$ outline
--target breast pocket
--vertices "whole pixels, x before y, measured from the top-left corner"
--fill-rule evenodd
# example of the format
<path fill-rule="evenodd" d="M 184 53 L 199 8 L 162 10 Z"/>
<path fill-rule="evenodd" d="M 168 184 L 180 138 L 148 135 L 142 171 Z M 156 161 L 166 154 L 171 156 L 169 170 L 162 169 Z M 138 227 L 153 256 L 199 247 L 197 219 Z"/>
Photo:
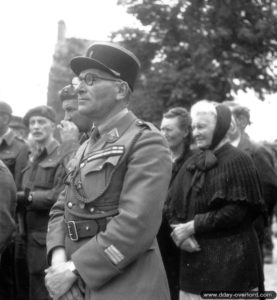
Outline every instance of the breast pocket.
<path fill-rule="evenodd" d="M 39 163 L 38 169 L 36 173 L 36 175 L 34 179 L 34 186 L 38 188 L 41 188 L 48 189 L 52 188 L 54 184 L 55 176 L 59 163 L 60 162 L 54 161 L 45 161 L 47 162 L 43 162 Z"/>
<path fill-rule="evenodd" d="M 112 176 L 119 162 L 121 155 L 113 156 L 106 158 L 96 159 L 90 162 L 88 162 L 81 172 L 83 188 L 84 188 L 86 194 L 90 201 L 92 201 L 99 197 L 108 187 L 111 181 Z"/>

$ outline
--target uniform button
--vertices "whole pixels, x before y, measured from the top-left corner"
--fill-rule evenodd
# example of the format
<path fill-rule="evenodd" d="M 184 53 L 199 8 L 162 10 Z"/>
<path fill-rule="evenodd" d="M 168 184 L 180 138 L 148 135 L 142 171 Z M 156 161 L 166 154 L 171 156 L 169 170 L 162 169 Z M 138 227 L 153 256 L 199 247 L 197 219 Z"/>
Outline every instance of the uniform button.
<path fill-rule="evenodd" d="M 90 207 L 90 212 L 93 213 L 95 209 L 92 207 L 91 209 Z"/>
<path fill-rule="evenodd" d="M 87 226 L 84 228 L 88 231 L 89 230 L 89 226 Z"/>
<path fill-rule="evenodd" d="M 72 208 L 73 206 L 72 202 L 68 202 L 67 204 L 68 208 Z"/>
<path fill-rule="evenodd" d="M 84 209 L 85 205 L 84 203 L 80 203 L 79 206 L 81 209 Z"/>
<path fill-rule="evenodd" d="M 81 163 L 80 166 L 82 169 L 85 165 L 85 163 Z"/>

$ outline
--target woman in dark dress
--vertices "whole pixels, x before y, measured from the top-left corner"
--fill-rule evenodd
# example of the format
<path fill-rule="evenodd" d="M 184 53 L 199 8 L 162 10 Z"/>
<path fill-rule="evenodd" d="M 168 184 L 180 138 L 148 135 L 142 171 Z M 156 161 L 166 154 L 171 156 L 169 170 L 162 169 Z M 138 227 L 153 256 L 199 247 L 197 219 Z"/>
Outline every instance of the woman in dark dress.
<path fill-rule="evenodd" d="M 194 105 L 191 111 L 193 136 L 199 151 L 187 160 L 178 173 L 170 189 L 169 196 L 171 205 L 169 209 L 171 222 L 173 228 L 172 237 L 176 245 L 181 248 L 180 281 L 180 300 L 187 299 L 200 299 L 201 292 L 210 291 L 250 291 L 262 288 L 263 276 L 260 251 L 257 236 L 253 228 L 253 221 L 263 210 L 264 206 L 260 188 L 259 178 L 251 158 L 229 144 L 226 134 L 231 124 L 231 113 L 229 109 L 221 105 L 216 105 L 207 101 L 201 101 Z"/>
<path fill-rule="evenodd" d="M 161 131 L 168 143 L 171 153 L 173 165 L 171 185 L 182 165 L 191 154 L 190 145 L 192 137 L 191 128 L 191 118 L 189 113 L 185 108 L 179 107 L 175 107 L 166 112 L 163 116 L 161 124 Z M 174 243 L 170 235 L 172 230 L 166 217 L 166 211 L 170 203 L 166 202 L 165 205 L 163 218 L 161 226 L 157 236 L 158 241 L 166 271 L 171 295 L 171 300 L 179 300 L 179 277 L 180 255 L 180 250 Z"/>

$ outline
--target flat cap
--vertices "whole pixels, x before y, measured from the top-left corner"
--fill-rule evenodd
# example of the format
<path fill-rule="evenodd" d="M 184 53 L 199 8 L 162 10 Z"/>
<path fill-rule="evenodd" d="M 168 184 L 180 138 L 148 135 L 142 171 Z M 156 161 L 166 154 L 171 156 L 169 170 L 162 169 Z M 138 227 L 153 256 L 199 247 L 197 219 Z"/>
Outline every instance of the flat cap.
<path fill-rule="evenodd" d="M 74 99 L 78 100 L 78 96 L 76 90 L 72 85 L 68 85 L 66 86 L 59 91 L 59 97 L 62 103 L 65 100 Z"/>
<path fill-rule="evenodd" d="M 24 124 L 28 127 L 29 125 L 29 121 L 32 116 L 41 116 L 46 118 L 54 122 L 56 121 L 56 116 L 55 112 L 52 107 L 44 105 L 40 106 L 38 106 L 29 110 L 25 115 L 23 119 Z"/>
<path fill-rule="evenodd" d="M 140 63 L 137 57 L 133 53 L 126 49 L 116 44 L 110 43 L 100 42 L 96 42 L 89 47 L 85 56 L 74 57 L 71 61 L 71 68 L 77 76 L 83 71 L 88 69 L 93 68 L 105 71 L 118 78 L 128 83 L 129 87 L 133 90 L 134 86 L 138 73 L 140 69 Z"/>
<path fill-rule="evenodd" d="M 8 115 L 12 115 L 12 109 L 10 105 L 5 102 L 1 101 L 0 102 L 0 112 L 10 114 Z"/>

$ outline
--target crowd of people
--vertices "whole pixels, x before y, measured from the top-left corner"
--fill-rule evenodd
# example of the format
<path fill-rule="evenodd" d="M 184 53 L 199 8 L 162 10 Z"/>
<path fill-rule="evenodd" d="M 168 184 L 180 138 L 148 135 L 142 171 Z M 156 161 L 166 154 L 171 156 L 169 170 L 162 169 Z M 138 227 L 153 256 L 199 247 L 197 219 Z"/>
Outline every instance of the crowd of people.
<path fill-rule="evenodd" d="M 232 100 L 219 103 L 202 100 L 193 105 L 189 111 L 182 107 L 173 107 L 162 116 L 160 128 L 138 118 L 127 108 L 141 67 L 139 59 L 130 51 L 115 43 L 92 43 L 85 55 L 71 59 L 70 66 L 76 77 L 58 93 L 65 117 L 58 125 L 56 113 L 50 106 L 44 105 L 31 108 L 22 119 L 12 115 L 12 108 L 6 102 L 0 102 L 0 269 L 0 300 L 95 300 L 120 299 L 169 300 L 200 299 L 205 291 L 264 291 L 263 263 L 272 263 L 272 223 L 277 194 L 277 180 L 275 159 L 272 150 L 251 141 L 244 130 L 250 122 L 250 111 Z"/>

